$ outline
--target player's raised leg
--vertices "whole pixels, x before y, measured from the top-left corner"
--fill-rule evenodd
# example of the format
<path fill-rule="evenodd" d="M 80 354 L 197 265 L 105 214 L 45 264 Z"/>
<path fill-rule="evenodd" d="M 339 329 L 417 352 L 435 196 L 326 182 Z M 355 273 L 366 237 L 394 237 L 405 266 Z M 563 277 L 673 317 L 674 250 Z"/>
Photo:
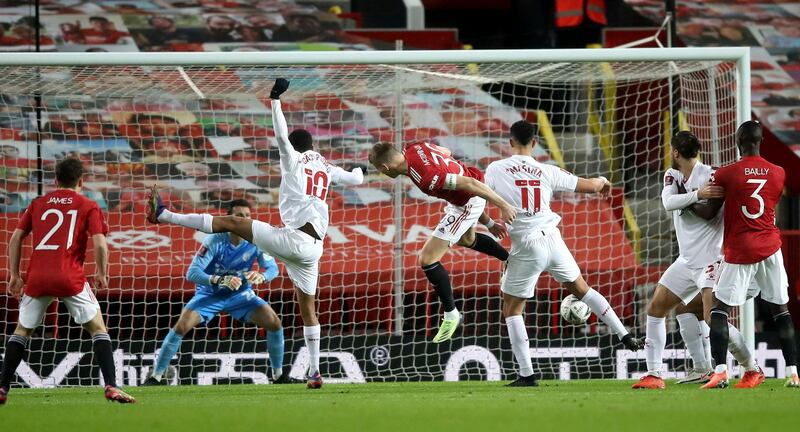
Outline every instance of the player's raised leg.
<path fill-rule="evenodd" d="M 123 391 L 117 386 L 116 379 L 116 370 L 111 342 L 109 335 L 103 320 L 101 312 L 97 310 L 96 315 L 88 322 L 83 324 L 83 328 L 92 336 L 94 358 L 101 370 L 105 387 L 105 397 L 107 400 L 121 403 L 136 403 L 135 399 Z M 67 307 L 71 308 L 70 303 L 67 303 Z"/>
<path fill-rule="evenodd" d="M 564 287 L 568 289 L 570 293 L 574 295 L 589 306 L 592 311 L 602 322 L 608 326 L 610 330 L 618 336 L 620 340 L 627 349 L 635 351 L 644 348 L 644 342 L 632 336 L 625 327 L 605 297 L 601 294 L 588 286 L 582 276 L 578 276 L 578 278 L 571 282 L 563 282 Z M 551 267 L 550 271 L 552 275 L 554 271 Z"/>
<path fill-rule="evenodd" d="M 167 209 L 159 195 L 157 186 L 153 186 L 148 196 L 147 217 L 148 222 L 156 224 L 161 223 L 167 223 L 174 224 L 197 230 L 209 234 L 223 232 L 231 232 L 248 241 L 249 243 L 253 241 L 252 219 L 235 216 L 217 216 L 209 214 L 200 214 L 196 213 L 184 214 L 173 212 Z"/>
<path fill-rule="evenodd" d="M 438 343 L 451 339 L 459 325 L 461 320 L 461 315 L 455 305 L 454 297 L 449 274 L 440 261 L 451 245 L 448 241 L 434 236 L 431 236 L 420 251 L 418 257 L 420 266 L 436 292 L 444 311 L 444 316 L 438 332 L 433 339 L 433 342 Z"/>
<path fill-rule="evenodd" d="M 506 386 L 511 387 L 517 387 L 538 386 L 539 376 L 534 371 L 531 357 L 529 340 L 525 324 L 523 315 L 526 299 L 511 295 L 503 292 L 503 312 L 512 348 L 518 367 L 518 377 Z"/>
<path fill-rule="evenodd" d="M 202 320 L 201 314 L 188 307 L 184 308 L 176 324 L 168 333 L 161 345 L 155 364 L 153 372 L 147 379 L 143 385 L 148 386 L 167 384 L 164 376 L 169 366 L 171 361 L 179 351 L 182 340 L 188 332 L 195 328 Z"/>
<path fill-rule="evenodd" d="M 507 260 L 509 256 L 508 251 L 499 244 L 495 239 L 488 235 L 481 233 L 477 233 L 474 226 L 471 227 L 462 235 L 457 244 L 469 248 L 486 255 L 492 256 L 503 262 Z M 500 228 L 499 224 L 497 224 L 486 215 L 484 213 L 480 218 L 481 222 L 491 230 L 496 226 Z"/>

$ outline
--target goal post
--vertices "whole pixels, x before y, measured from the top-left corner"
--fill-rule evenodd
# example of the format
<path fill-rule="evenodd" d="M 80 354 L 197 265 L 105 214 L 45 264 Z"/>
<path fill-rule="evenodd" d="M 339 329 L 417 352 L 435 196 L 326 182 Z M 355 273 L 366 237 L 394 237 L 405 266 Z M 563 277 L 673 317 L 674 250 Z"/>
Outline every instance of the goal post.
<path fill-rule="evenodd" d="M 183 228 L 145 224 L 142 201 L 147 186 L 159 184 L 169 205 L 181 211 L 223 213 L 231 200 L 244 197 L 254 205 L 253 217 L 280 226 L 277 202 L 280 173 L 268 99 L 273 79 L 283 76 L 293 82 L 282 100 L 290 129 L 309 129 L 319 150 L 333 165 L 367 168 L 365 185 L 353 188 L 330 187 L 331 224 L 321 265 L 318 301 L 322 329 L 323 373 L 342 382 L 413 380 L 499 379 L 511 377 L 515 367 L 499 306 L 500 262 L 455 245 L 443 262 L 451 274 L 458 305 L 466 321 L 452 343 L 430 343 L 441 316 L 436 296 L 417 264 L 416 254 L 442 216 L 442 203 L 424 196 L 405 179 L 390 180 L 368 166 L 367 151 L 377 141 L 390 141 L 399 147 L 426 140 L 451 148 L 456 157 L 483 170 L 491 161 L 508 156 L 508 126 L 522 118 L 540 125 L 535 158 L 585 176 L 604 175 L 615 182 L 610 200 L 567 193 L 555 194 L 553 208 L 563 216 L 561 230 L 590 284 L 607 297 L 627 327 L 644 336 L 643 309 L 660 274 L 677 254 L 670 221 L 659 200 L 667 131 L 663 124 L 671 93 L 679 96 L 686 125 L 703 140 L 702 158 L 725 164 L 736 160 L 735 127 L 751 117 L 749 47 L 531 50 L 170 53 L 4 53 L 0 58 L 0 140 L 4 221 L 0 223 L 0 238 L 8 240 L 20 213 L 41 188 L 52 191 L 55 161 L 66 156 L 80 157 L 87 169 L 83 192 L 100 204 L 109 219 L 112 281 L 107 291 L 98 293 L 117 351 L 118 376 L 127 385 L 139 385 L 152 367 L 156 351 L 195 289 L 183 276 L 203 237 Z M 558 317 L 558 305 L 566 293 L 553 279 L 543 276 L 525 313 L 535 364 L 548 379 L 634 377 L 644 369 L 644 356 L 620 349 L 614 337 L 594 317 L 584 326 L 569 326 Z M 175 361 L 177 383 L 266 382 L 267 360 L 264 333 L 224 315 L 188 334 Z M 97 382 L 98 370 L 91 368 L 90 347 L 61 305 L 53 307 L 31 349 L 30 365 L 21 368 L 20 381 L 27 385 L 86 385 Z M 277 279 L 256 290 L 281 316 L 287 339 L 285 362 L 299 378 L 307 361 L 300 318 L 288 276 L 283 272 Z M 17 300 L 0 296 L 0 324 L 8 335 L 15 325 Z M 741 308 L 739 325 L 751 349 L 755 338 L 752 300 Z M 665 361 L 676 374 L 684 368 L 685 351 L 675 338 Z M 1 276 L 7 277 L 7 252 L 0 251 Z"/>

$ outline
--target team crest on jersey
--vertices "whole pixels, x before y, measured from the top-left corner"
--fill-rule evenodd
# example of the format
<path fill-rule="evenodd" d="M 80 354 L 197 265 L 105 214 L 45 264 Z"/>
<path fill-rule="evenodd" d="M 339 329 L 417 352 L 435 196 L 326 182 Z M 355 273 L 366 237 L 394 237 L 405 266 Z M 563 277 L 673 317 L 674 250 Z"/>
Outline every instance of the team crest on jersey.
<path fill-rule="evenodd" d="M 671 186 L 674 182 L 674 177 L 670 175 L 667 175 L 665 178 L 665 185 L 667 186 Z"/>
<path fill-rule="evenodd" d="M 208 250 L 206 246 L 201 246 L 197 253 L 198 256 L 203 257 L 205 256 Z"/>
<path fill-rule="evenodd" d="M 246 261 L 245 262 L 250 258 L 251 254 L 252 253 L 248 252 L 242 255 L 242 261 Z"/>

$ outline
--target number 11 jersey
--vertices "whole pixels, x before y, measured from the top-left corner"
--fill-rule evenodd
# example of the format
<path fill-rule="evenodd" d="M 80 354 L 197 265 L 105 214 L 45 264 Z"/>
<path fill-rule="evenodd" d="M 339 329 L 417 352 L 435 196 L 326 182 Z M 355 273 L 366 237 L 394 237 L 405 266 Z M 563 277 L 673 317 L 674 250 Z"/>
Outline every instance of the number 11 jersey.
<path fill-rule="evenodd" d="M 751 264 L 759 262 L 773 255 L 781 246 L 780 232 L 775 223 L 774 209 L 778 202 L 784 186 L 785 173 L 782 167 L 773 164 L 758 156 L 750 156 L 718 169 L 711 178 L 714 183 L 725 188 L 724 222 L 724 258 L 726 262 L 737 264 Z"/>
<path fill-rule="evenodd" d="M 550 201 L 554 191 L 574 191 L 577 185 L 578 177 L 566 171 L 554 166 L 540 163 L 530 156 L 515 155 L 508 158 L 493 162 L 488 166 L 485 175 L 485 183 L 517 210 L 517 217 L 508 229 L 512 243 L 525 237 L 528 233 L 544 231 L 558 226 L 561 220 L 560 216 L 551 210 Z"/>
<path fill-rule="evenodd" d="M 32 201 L 24 213 L 16 228 L 32 235 L 33 247 L 28 268 L 24 293 L 30 297 L 50 296 L 55 297 L 69 297 L 79 294 L 84 288 L 86 281 L 84 268 L 85 254 L 88 238 L 96 234 L 107 234 L 108 227 L 96 202 L 70 189 L 58 189 Z"/>

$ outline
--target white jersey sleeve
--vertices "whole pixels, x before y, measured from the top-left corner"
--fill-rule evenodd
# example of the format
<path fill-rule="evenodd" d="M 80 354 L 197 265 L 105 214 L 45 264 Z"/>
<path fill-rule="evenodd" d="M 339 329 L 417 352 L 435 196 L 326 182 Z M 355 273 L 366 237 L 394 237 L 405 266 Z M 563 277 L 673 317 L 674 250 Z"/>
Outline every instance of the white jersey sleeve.
<path fill-rule="evenodd" d="M 578 180 L 577 176 L 561 168 L 549 165 L 545 165 L 546 169 L 542 170 L 546 173 L 552 191 L 568 191 L 572 192 L 576 189 Z"/>
<path fill-rule="evenodd" d="M 678 170 L 672 169 L 668 169 L 664 176 L 664 181 L 661 195 L 663 207 L 668 211 L 680 210 L 698 202 L 697 191 L 688 192 L 683 194 L 678 193 L 678 183 L 683 181 L 683 176 Z"/>
<path fill-rule="evenodd" d="M 485 171 L 484 178 L 484 182 L 490 189 L 495 189 L 495 166 L 496 168 L 495 162 L 491 162 Z"/>
<path fill-rule="evenodd" d="M 271 102 L 273 127 L 275 132 L 279 148 L 281 167 L 284 172 L 292 169 L 300 154 L 292 146 L 289 139 L 288 127 L 284 116 L 282 112 L 280 100 L 272 99 Z"/>
<path fill-rule="evenodd" d="M 340 167 L 328 163 L 329 173 L 330 173 L 332 182 L 336 184 L 347 185 L 359 185 L 363 183 L 364 177 L 362 169 L 358 167 L 348 172 Z"/>

